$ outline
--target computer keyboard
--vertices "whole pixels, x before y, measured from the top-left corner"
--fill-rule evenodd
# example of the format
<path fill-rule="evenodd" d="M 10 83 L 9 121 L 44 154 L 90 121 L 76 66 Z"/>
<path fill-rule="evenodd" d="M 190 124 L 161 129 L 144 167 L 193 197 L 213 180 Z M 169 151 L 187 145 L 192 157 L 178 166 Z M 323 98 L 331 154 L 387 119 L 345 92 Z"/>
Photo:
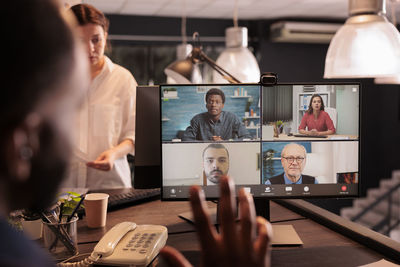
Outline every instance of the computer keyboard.
<path fill-rule="evenodd" d="M 109 194 L 108 205 L 108 210 L 116 209 L 121 207 L 125 207 L 129 205 L 133 205 L 144 202 L 144 201 L 149 200 L 157 199 L 158 196 L 160 196 L 160 188 L 144 189 L 124 188 L 119 189 L 112 189 L 96 190 L 88 192 L 90 193 L 105 193 Z"/>
<path fill-rule="evenodd" d="M 154 198 L 158 196 L 160 196 L 160 188 L 148 189 L 135 189 L 131 188 L 129 192 L 123 192 L 114 194 L 110 194 L 110 196 L 108 200 L 108 209 L 114 209 L 119 207 L 123 205 L 134 204 L 136 204 L 145 200 L 149 200 Z"/>

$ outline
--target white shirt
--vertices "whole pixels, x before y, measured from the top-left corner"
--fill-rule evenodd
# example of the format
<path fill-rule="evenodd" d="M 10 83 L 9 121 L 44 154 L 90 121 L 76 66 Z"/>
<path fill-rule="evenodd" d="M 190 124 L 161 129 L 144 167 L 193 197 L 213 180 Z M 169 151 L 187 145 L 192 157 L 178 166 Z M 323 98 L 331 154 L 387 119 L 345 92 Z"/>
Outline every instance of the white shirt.
<path fill-rule="evenodd" d="M 124 68 L 114 63 L 107 57 L 105 57 L 105 64 L 99 75 L 95 77 L 91 84 L 81 109 L 78 116 L 75 140 L 75 152 L 71 162 L 70 168 L 67 179 L 62 187 L 85 187 L 91 189 L 118 188 L 123 187 L 132 187 L 131 182 L 131 175 L 129 166 L 125 156 L 115 160 L 113 169 L 109 171 L 104 171 L 85 166 L 86 162 L 95 160 L 101 153 L 111 148 L 116 146 L 126 139 L 135 140 L 135 119 L 136 97 L 136 88 L 137 84 L 134 78 L 130 72 Z M 130 154 L 135 154 L 132 150 Z"/>

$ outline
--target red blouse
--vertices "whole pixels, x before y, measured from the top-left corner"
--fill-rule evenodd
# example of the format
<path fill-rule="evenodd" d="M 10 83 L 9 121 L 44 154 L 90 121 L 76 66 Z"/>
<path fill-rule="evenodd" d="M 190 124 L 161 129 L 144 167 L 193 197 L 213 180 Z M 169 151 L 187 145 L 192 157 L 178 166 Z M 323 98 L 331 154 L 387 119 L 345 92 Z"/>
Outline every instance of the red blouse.
<path fill-rule="evenodd" d="M 305 113 L 302 119 L 298 129 L 301 130 L 305 130 L 306 126 L 308 131 L 315 129 L 318 131 L 323 131 L 332 130 L 334 134 L 335 132 L 335 128 L 329 114 L 324 111 L 320 111 L 320 113 L 317 119 L 315 119 L 313 114 L 311 114 Z"/>

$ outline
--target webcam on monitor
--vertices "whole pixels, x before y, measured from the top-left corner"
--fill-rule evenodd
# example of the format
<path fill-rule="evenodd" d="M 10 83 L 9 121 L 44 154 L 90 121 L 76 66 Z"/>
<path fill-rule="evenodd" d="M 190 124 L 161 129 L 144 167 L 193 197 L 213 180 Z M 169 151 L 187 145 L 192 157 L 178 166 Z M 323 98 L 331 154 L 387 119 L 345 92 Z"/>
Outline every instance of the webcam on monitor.
<path fill-rule="evenodd" d="M 260 78 L 260 82 L 262 86 L 272 86 L 277 84 L 277 74 L 272 72 L 264 72 L 266 73 L 262 73 Z"/>

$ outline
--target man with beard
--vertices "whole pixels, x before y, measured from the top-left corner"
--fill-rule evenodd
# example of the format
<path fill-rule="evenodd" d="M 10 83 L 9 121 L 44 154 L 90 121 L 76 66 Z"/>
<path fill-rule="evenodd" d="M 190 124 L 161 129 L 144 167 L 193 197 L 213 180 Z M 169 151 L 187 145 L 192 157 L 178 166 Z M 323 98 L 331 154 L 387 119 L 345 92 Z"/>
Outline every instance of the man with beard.
<path fill-rule="evenodd" d="M 3 242 L 0 242 L 0 266 L 51 266 L 55 263 L 37 245 L 15 230 L 7 222 L 7 216 L 12 210 L 23 209 L 42 210 L 53 201 L 69 159 L 75 111 L 85 94 L 89 81 L 89 70 L 84 50 L 68 24 L 73 23 L 67 14 L 63 14 L 54 0 L 19 0 L 3 2 L 3 8 L 1 35 L 7 37 L 7 41 L 3 42 L 4 51 L 3 62 L 7 66 L 2 73 L 2 105 L 0 105 L 0 148 L 0 235 Z"/>
<path fill-rule="evenodd" d="M 203 166 L 204 174 L 207 179 L 206 184 L 209 185 L 215 185 L 219 184 L 220 176 L 227 175 L 229 168 L 229 152 L 223 144 L 216 143 L 218 144 L 211 144 L 206 147 L 203 152 Z"/>

